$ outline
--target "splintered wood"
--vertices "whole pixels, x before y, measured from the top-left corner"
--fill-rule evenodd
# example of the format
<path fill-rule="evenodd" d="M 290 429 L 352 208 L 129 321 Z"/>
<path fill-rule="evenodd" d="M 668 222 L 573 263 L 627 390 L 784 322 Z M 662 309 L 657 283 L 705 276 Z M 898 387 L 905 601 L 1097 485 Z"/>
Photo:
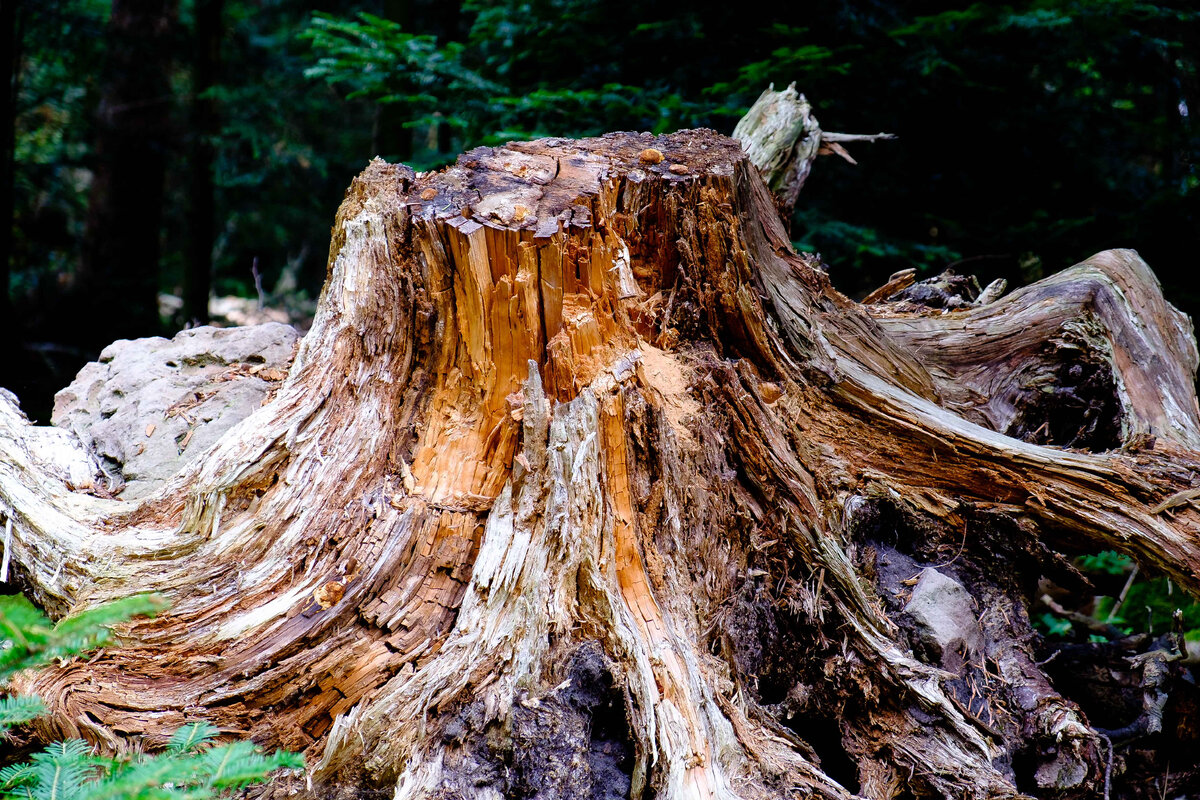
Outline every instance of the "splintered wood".
<path fill-rule="evenodd" d="M 626 605 L 653 654 L 654 674 L 660 702 L 670 703 L 685 720 L 690 751 L 686 761 L 689 792 L 694 797 L 710 797 L 717 793 L 709 770 L 710 750 L 697 709 L 697 700 L 689 695 L 692 688 L 670 638 L 667 624 L 653 594 L 640 553 L 626 447 L 625 413 L 620 395 L 611 395 L 606 401 L 601 416 L 601 438 L 606 468 L 606 485 L 613 515 L 617 582 Z"/>
<path fill-rule="evenodd" d="M 1021 606 L 999 588 L 982 623 L 1001 666 L 993 694 L 962 705 L 950 673 L 916 655 L 878 592 L 872 528 L 885 512 L 922 521 L 888 538 L 950 535 L 960 564 L 986 562 L 961 531 L 975 512 L 1001 517 L 1036 548 L 1075 536 L 1134 555 L 1194 591 L 1200 583 L 1200 514 L 1190 502 L 1200 465 L 1194 341 L 1135 253 L 1113 252 L 989 305 L 949 314 L 919 314 L 853 303 L 834 290 L 816 258 L 794 254 L 769 192 L 737 143 L 708 131 L 519 143 L 467 153 L 451 168 L 421 176 L 376 160 L 352 185 L 337 215 L 320 310 L 275 398 L 155 494 L 131 504 L 72 491 L 61 476 L 66 456 L 44 457 L 14 404 L 0 394 L 0 515 L 5 516 L 5 553 L 40 600 L 60 612 L 141 590 L 163 591 L 172 610 L 122 629 L 124 646 L 20 680 L 49 703 L 45 736 L 82 736 L 112 749 L 162 744 L 177 725 L 193 719 L 310 755 L 303 796 L 382 791 L 400 800 L 505 795 L 590 774 L 622 774 L 632 796 L 676 800 L 852 795 L 821 761 L 827 753 L 856 762 L 861 794 L 991 798 L 1020 796 L 1012 763 L 1076 780 L 1074 791 L 1099 785 L 1098 735 L 1045 678 L 1027 646 L 1003 638 Z M 1100 388 L 1086 449 L 1045 446 L 1065 429 L 1039 400 L 1081 352 Z M 616 686 L 601 710 L 565 670 L 584 644 L 595 647 Z M 520 775 L 514 747 L 544 747 L 539 776 Z M 581 738 L 566 756 L 571 730 L 613 737 L 600 748 Z M 588 760 L 629 748 L 607 766 Z"/>

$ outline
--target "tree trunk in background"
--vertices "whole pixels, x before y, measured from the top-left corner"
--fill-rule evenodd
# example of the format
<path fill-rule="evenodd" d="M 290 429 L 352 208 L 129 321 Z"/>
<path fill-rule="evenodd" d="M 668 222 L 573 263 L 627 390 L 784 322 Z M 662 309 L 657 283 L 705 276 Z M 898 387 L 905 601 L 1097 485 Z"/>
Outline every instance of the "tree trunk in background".
<path fill-rule="evenodd" d="M 1168 772 L 1171 793 L 1197 790 L 1196 693 L 1180 671 L 1180 643 L 1170 635 L 1051 658 L 1026 613 L 1040 576 L 1081 581 L 1061 554 L 1113 547 L 1193 592 L 1200 586 L 1200 514 L 1192 504 L 1200 461 L 1193 333 L 1134 252 L 1110 251 L 993 303 L 932 312 L 909 299 L 865 308 L 835 291 L 817 259 L 792 252 L 772 197 L 738 143 L 707 131 L 519 143 L 466 153 L 453 168 L 423 176 L 376 161 L 353 183 L 337 216 L 320 310 L 276 396 L 155 494 L 135 503 L 94 496 L 59 479 L 25 421 L 0 397 L 0 506 L 12 522 L 12 561 L 34 596 L 58 613 L 147 589 L 167 594 L 172 610 L 124 630 L 125 645 L 25 679 L 53 710 L 45 736 L 83 736 L 113 748 L 162 743 L 175 727 L 194 718 L 308 755 L 309 774 L 278 791 L 310 797 L 489 798 L 1072 797 L 1147 796 Z M 1098 722 L 1079 702 L 1084 665 L 1127 673 L 1136 700 L 1125 730 Z"/>
<path fill-rule="evenodd" d="M 198 0 L 195 7 L 193 86 L 190 132 L 192 138 L 189 187 L 190 203 L 190 237 L 183 292 L 183 317 L 188 323 L 203 324 L 209 322 L 208 308 L 212 282 L 212 258 L 215 236 L 214 138 L 218 132 L 215 101 L 204 94 L 215 85 L 220 62 L 224 0 Z"/>
<path fill-rule="evenodd" d="M 83 316 L 73 322 L 81 332 L 99 343 L 145 335 L 158 329 L 157 292 L 165 165 L 171 143 L 171 91 L 169 81 L 176 10 L 174 0 L 114 0 L 106 34 L 107 53 L 100 91 L 94 173 L 78 290 Z"/>
<path fill-rule="evenodd" d="M 3 127 L 0 137 L 0 339 L 9 348 L 13 343 L 12 309 L 10 294 L 10 273 L 13 250 L 15 155 L 15 129 L 19 66 L 23 48 L 18 25 L 18 0 L 0 0 L 0 40 L 9 44 L 9 54 L 0 58 L 0 92 L 0 123 Z"/>

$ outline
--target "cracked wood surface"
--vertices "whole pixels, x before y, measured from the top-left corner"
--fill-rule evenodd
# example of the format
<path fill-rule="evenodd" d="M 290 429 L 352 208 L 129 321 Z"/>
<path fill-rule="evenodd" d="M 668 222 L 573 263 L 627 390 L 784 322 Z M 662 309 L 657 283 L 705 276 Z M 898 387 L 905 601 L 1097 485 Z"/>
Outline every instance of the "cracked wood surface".
<path fill-rule="evenodd" d="M 623 688 L 633 749 L 631 791 L 666 798 L 776 797 L 790 793 L 848 797 L 802 736 L 773 716 L 727 630 L 737 594 L 748 586 L 790 586 L 797 569 L 814 576 L 812 642 L 788 656 L 845 683 L 856 712 L 837 711 L 843 748 L 857 760 L 862 792 L 876 798 L 908 791 L 970 797 L 1019 797 L 1009 759 L 1027 740 L 1077 740 L 1067 772 L 1097 782 L 1096 734 L 1020 652 L 996 659 L 1011 702 L 1012 726 L 988 725 L 949 693 L 945 671 L 920 661 L 897 630 L 863 565 L 854 525 L 868 504 L 882 497 L 947 530 L 961 530 L 973 508 L 1006 515 L 1051 544 L 1078 536 L 1131 554 L 1196 590 L 1200 515 L 1170 499 L 1190 490 L 1199 465 L 1192 334 L 1134 253 L 1113 251 L 977 310 L 925 316 L 864 309 L 836 292 L 814 259 L 793 253 L 768 191 L 736 143 L 706 130 L 667 135 L 617 134 L 582 141 L 542 140 L 468 152 L 451 168 L 420 176 L 376 160 L 351 186 L 338 213 L 319 313 L 276 397 L 158 492 L 134 504 L 72 492 L 29 444 L 29 427 L 7 400 L 0 400 L 0 505 L 13 526 L 12 560 L 38 599 L 59 613 L 137 591 L 159 590 L 173 602 L 168 614 L 126 627 L 123 647 L 24 679 L 53 709 L 47 735 L 82 735 L 119 750 L 140 733 L 153 745 L 186 720 L 207 719 L 224 731 L 309 753 L 315 785 L 385 786 L 399 797 L 432 797 L 469 768 L 466 750 L 439 733 L 476 703 L 484 726 L 511 726 L 515 711 L 549 703 L 567 655 L 582 640 L 599 642 Z M 1120 401 L 1120 446 L 1097 453 L 1033 444 L 1003 434 L 1047 342 L 1084 327 L 1090 349 L 1109 366 Z"/>

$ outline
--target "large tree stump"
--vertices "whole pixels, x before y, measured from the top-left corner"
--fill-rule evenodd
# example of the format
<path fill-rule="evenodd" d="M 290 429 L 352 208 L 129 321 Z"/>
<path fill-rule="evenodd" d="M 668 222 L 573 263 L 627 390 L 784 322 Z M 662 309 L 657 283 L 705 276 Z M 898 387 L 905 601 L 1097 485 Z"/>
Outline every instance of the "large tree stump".
<path fill-rule="evenodd" d="M 1192 380 L 1198 358 L 1189 321 L 1164 302 L 1152 274 L 1132 251 L 1112 251 L 997 302 L 947 313 L 855 304 L 835 291 L 815 258 L 793 253 L 768 190 L 737 144 L 708 130 L 662 136 L 619 134 L 581 141 L 543 140 L 469 152 L 451 169 L 420 176 L 377 160 L 353 183 L 337 216 L 319 313 L 276 397 L 157 493 L 133 503 L 73 491 L 11 403 L 0 403 L 0 502 L 11 526 L 11 567 L 36 599 L 60 613 L 138 591 L 159 590 L 173 602 L 168 614 L 127 626 L 123 646 L 26 679 L 53 709 L 46 736 L 82 736 L 118 749 L 139 733 L 152 745 L 184 721 L 206 718 L 224 731 L 307 753 L 311 769 L 300 791 L 323 797 L 375 788 L 402 798 L 496 797 L 825 798 L 1097 796 L 1107 782 L 1134 793 L 1136 773 L 1043 666 L 1025 608 L 1039 576 L 1071 572 L 1059 553 L 1113 547 L 1196 591 L 1200 516 L 1189 503 L 1200 465 L 1200 423 Z M 931 648 L 903 608 L 917 576 L 974 605 L 956 644 Z M 1176 787 L 1195 779 L 1195 757 L 1171 763 Z"/>

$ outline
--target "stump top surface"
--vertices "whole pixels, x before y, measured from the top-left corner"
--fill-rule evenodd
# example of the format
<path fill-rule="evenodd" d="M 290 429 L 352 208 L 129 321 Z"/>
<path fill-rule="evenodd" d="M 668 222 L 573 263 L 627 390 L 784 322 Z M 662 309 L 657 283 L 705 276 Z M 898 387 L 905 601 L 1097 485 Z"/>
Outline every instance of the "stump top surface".
<path fill-rule="evenodd" d="M 693 180 L 700 175 L 731 175 L 734 164 L 746 157 L 737 141 L 708 129 L 695 129 L 660 135 L 622 131 L 584 139 L 549 138 L 474 149 L 460 156 L 454 165 L 414 177 L 403 201 L 416 215 L 431 217 L 461 225 L 469 222 L 512 229 L 532 229 L 538 237 L 553 235 L 561 220 L 576 225 L 589 223 L 582 208 L 571 209 L 581 197 L 597 193 L 604 178 L 621 175 L 635 181 L 655 179 L 677 182 Z M 364 172 L 363 178 L 406 178 L 405 168 L 376 161 Z"/>

